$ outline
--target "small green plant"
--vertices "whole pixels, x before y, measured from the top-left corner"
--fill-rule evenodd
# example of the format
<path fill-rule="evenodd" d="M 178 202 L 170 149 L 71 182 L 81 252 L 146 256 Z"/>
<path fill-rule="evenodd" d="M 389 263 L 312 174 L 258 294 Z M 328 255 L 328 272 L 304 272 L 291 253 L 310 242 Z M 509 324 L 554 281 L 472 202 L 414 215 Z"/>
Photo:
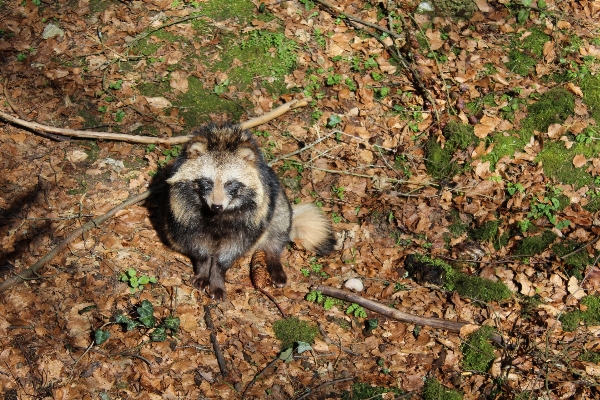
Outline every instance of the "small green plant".
<path fill-rule="evenodd" d="M 326 83 L 329 86 L 340 84 L 342 79 L 342 76 L 338 74 L 334 74 L 327 76 Z"/>
<path fill-rule="evenodd" d="M 519 183 L 516 183 L 508 182 L 507 187 L 507 191 L 511 196 L 518 192 L 522 194 L 525 190 L 523 186 Z"/>
<path fill-rule="evenodd" d="M 137 308 L 136 306 L 137 317 L 131 317 L 121 313 L 116 314 L 114 321 L 106 323 L 94 331 L 94 337 L 96 345 L 100 345 L 110 338 L 110 332 L 104 329 L 107 325 L 116 324 L 123 325 L 127 331 L 131 331 L 140 326 L 144 331 L 149 328 L 153 330 L 149 333 L 151 341 L 164 341 L 167 337 L 167 332 L 173 335 L 177 333 L 180 325 L 180 319 L 172 315 L 168 316 L 158 324 L 154 315 L 154 308 L 151 302 L 147 300 L 143 300 Z"/>
<path fill-rule="evenodd" d="M 333 212 L 331 215 L 332 221 L 336 224 L 340 223 L 342 220 L 343 219 L 342 216 L 337 213 Z"/>
<path fill-rule="evenodd" d="M 332 114 L 328 119 L 326 126 L 329 128 L 333 128 L 340 124 L 342 121 L 341 117 L 340 116 L 336 114 Z"/>
<path fill-rule="evenodd" d="M 126 113 L 122 110 L 120 109 L 115 112 L 115 118 L 114 118 L 116 122 L 122 122 L 126 115 Z"/>
<path fill-rule="evenodd" d="M 314 302 L 322 305 L 326 311 L 331 309 L 334 306 L 343 306 L 344 302 L 341 300 L 323 295 L 321 291 L 310 291 L 306 296 L 306 300 L 310 302 Z"/>
<path fill-rule="evenodd" d="M 115 90 L 119 90 L 122 88 L 123 80 L 120 79 L 115 82 L 110 83 L 109 85 L 109 89 Z"/>
<path fill-rule="evenodd" d="M 360 318 L 367 318 L 367 316 L 366 312 L 363 307 L 355 303 L 351 303 L 346 310 L 346 314 L 354 315 L 355 317 Z"/>
<path fill-rule="evenodd" d="M 518 2 L 512 3 L 521 6 L 521 8 L 517 14 L 517 23 L 524 24 L 528 20 L 532 11 L 532 6 L 533 0 L 521 0 Z M 537 0 L 537 6 L 538 10 L 543 10 L 547 7 L 547 3 L 543 0 Z M 542 11 L 540 14 L 540 18 L 544 18 L 546 14 Z"/>
<path fill-rule="evenodd" d="M 176 157 L 180 154 L 181 149 L 181 145 L 174 145 L 174 146 L 168 149 L 163 150 L 162 155 L 166 156 L 165 160 L 159 160 L 158 163 L 159 166 L 162 167 L 167 164 L 170 160 Z"/>
<path fill-rule="evenodd" d="M 344 82 L 348 87 L 349 90 L 353 92 L 355 92 L 357 89 L 356 83 L 351 79 L 350 78 L 346 78 L 345 82 Z"/>
<path fill-rule="evenodd" d="M 126 271 L 122 272 L 119 279 L 123 282 L 128 282 L 130 288 L 130 292 L 133 294 L 138 290 L 143 290 L 144 286 L 150 283 L 154 284 L 157 283 L 157 278 L 153 276 L 149 276 L 145 275 L 138 276 L 136 269 L 131 268 Z"/>
<path fill-rule="evenodd" d="M 370 57 L 364 61 L 364 68 L 367 69 L 376 68 L 379 66 L 378 63 L 372 58 Z"/>
<path fill-rule="evenodd" d="M 323 266 L 320 264 L 313 261 L 310 266 L 310 268 L 301 268 L 300 270 L 302 274 L 306 277 L 310 276 L 311 272 L 323 278 L 325 278 L 330 277 L 329 276 L 326 272 L 322 271 Z"/>
<path fill-rule="evenodd" d="M 526 233 L 526 232 L 534 227 L 534 224 L 528 219 L 526 218 L 518 222 L 518 226 L 522 233 Z"/>
<path fill-rule="evenodd" d="M 564 208 L 561 204 L 560 200 L 557 195 L 550 197 L 534 197 L 530 204 L 530 210 L 526 217 L 528 218 L 538 219 L 545 216 L 557 229 L 562 229 L 570 225 L 570 221 L 568 220 L 558 221 L 556 213 Z"/>
<path fill-rule="evenodd" d="M 344 199 L 344 195 L 345 189 L 343 186 L 333 186 L 332 189 L 332 191 L 336 197 L 342 200 Z"/>
<path fill-rule="evenodd" d="M 224 81 L 219 84 L 215 85 L 214 89 L 214 93 L 218 95 L 221 95 L 227 91 L 227 87 L 228 87 L 230 83 L 229 79 L 225 79 Z"/>
<path fill-rule="evenodd" d="M 18 53 L 17 56 L 17 60 L 20 62 L 22 62 L 26 60 L 27 56 L 27 54 L 25 53 Z"/>

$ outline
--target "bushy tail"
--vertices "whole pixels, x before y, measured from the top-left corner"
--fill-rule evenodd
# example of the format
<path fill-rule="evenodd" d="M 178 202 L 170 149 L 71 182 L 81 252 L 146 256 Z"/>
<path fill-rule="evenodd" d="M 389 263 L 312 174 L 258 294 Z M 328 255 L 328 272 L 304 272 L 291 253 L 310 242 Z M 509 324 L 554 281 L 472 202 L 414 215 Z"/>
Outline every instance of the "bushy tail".
<path fill-rule="evenodd" d="M 305 204 L 292 205 L 292 223 L 290 235 L 291 240 L 308 250 L 324 255 L 332 252 L 336 244 L 336 240 L 331 223 L 321 211 L 319 208 L 312 204 Z"/>

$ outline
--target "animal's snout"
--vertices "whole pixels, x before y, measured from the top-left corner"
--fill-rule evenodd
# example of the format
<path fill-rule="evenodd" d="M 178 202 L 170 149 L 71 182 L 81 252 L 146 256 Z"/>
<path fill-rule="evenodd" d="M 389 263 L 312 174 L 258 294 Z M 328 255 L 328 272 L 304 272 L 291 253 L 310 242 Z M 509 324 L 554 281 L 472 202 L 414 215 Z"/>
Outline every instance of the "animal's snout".
<path fill-rule="evenodd" d="M 223 205 L 217 204 L 212 204 L 211 206 L 211 210 L 214 212 L 219 212 L 223 211 Z"/>

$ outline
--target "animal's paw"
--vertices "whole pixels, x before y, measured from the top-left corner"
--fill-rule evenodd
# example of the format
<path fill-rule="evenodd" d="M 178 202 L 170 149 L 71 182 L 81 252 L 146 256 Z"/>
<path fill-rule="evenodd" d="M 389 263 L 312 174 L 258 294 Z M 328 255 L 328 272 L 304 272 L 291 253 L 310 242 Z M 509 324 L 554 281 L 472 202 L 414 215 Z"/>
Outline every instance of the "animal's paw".
<path fill-rule="evenodd" d="M 277 287 L 282 287 L 286 286 L 287 281 L 287 277 L 285 272 L 281 269 L 271 272 L 271 280 L 273 284 Z"/>
<path fill-rule="evenodd" d="M 219 301 L 224 301 L 226 298 L 226 293 L 224 289 L 220 288 L 216 288 L 214 289 L 210 289 L 211 296 L 214 300 Z"/>
<path fill-rule="evenodd" d="M 208 277 L 198 276 L 197 275 L 192 277 L 191 282 L 193 286 L 202 291 L 208 287 L 209 287 L 209 281 Z"/>

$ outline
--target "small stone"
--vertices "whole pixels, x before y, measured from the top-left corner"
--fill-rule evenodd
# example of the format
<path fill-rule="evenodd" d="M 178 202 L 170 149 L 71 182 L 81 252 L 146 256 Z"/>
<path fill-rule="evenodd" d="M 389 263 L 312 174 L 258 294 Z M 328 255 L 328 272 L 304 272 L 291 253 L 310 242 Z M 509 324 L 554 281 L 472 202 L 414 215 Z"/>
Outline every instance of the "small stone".
<path fill-rule="evenodd" d="M 43 39 L 48 39 L 56 36 L 60 36 L 63 37 L 64 35 L 64 31 L 57 26 L 51 23 L 49 23 L 45 28 L 42 34 Z"/>
<path fill-rule="evenodd" d="M 361 280 L 356 278 L 350 278 L 352 279 L 348 279 L 344 284 L 344 288 L 345 287 L 348 289 L 353 290 L 357 292 L 361 292 L 364 288 L 364 286 Z"/>

